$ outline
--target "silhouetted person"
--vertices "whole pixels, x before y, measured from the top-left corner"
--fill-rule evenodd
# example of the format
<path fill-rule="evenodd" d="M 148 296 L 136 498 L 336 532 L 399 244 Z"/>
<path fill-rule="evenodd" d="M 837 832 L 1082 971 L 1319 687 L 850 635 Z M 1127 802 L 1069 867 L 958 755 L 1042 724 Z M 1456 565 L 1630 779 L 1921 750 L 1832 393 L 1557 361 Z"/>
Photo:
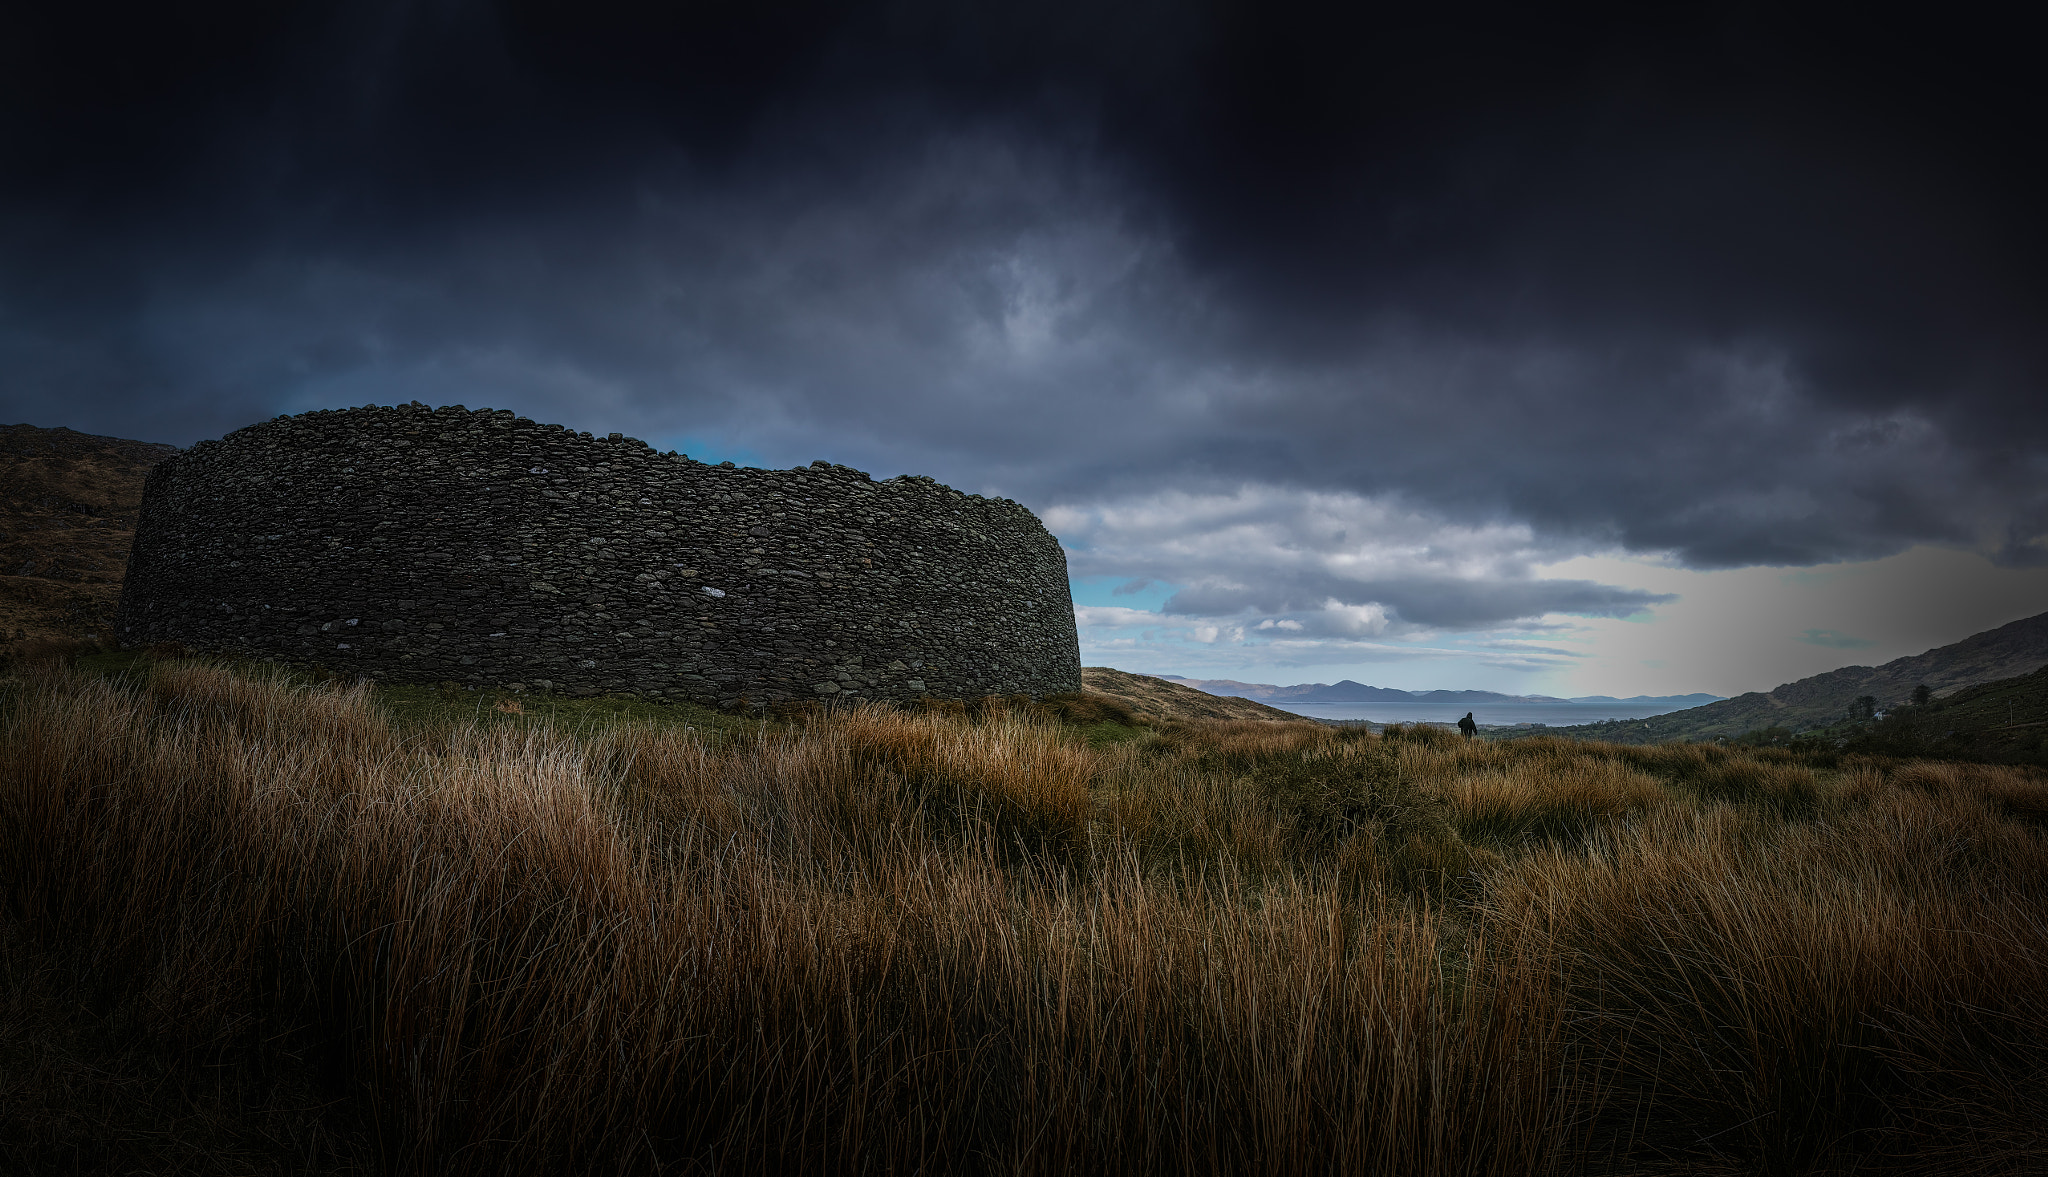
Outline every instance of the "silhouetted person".
<path fill-rule="evenodd" d="M 1469 740 L 1476 736 L 1477 726 L 1472 713 L 1468 712 L 1466 716 L 1459 720 L 1457 725 L 1462 734 Z"/>

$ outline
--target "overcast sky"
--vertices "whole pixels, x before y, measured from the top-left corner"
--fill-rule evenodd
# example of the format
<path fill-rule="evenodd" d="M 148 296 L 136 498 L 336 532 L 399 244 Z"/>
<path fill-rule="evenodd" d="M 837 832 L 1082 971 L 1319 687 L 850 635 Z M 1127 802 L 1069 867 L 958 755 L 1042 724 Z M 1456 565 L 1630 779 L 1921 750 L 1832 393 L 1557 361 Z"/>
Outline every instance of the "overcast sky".
<path fill-rule="evenodd" d="M 1868 9 L 1642 5 L 1618 19 L 1556 9 L 1255 3 L 416 3 L 42 5 L 10 16 L 0 59 L 0 419 L 187 444 L 283 411 L 412 400 L 494 407 L 739 463 L 789 467 L 820 457 L 886 475 L 913 472 L 1031 505 L 1069 548 L 1087 663 L 1204 677 L 1580 693 L 1738 692 L 1850 663 L 1883 661 L 2048 608 L 2048 141 L 2030 35 L 1954 4 L 1904 24 Z"/>

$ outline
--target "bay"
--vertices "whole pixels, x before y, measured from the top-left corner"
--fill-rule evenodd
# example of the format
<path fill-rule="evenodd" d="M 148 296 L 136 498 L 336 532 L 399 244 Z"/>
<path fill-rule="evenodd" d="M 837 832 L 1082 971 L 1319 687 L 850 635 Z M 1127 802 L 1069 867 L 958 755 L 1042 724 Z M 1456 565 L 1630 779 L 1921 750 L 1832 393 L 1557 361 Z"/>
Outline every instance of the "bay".
<path fill-rule="evenodd" d="M 1665 704 L 1505 702 L 1479 705 L 1408 702 L 1298 703 L 1275 701 L 1266 705 L 1313 718 L 1345 720 L 1366 720 L 1377 723 L 1432 723 L 1453 724 L 1470 710 L 1479 725 L 1509 726 L 1523 723 L 1565 726 L 1597 722 L 1609 719 L 1640 719 L 1689 708 Z"/>

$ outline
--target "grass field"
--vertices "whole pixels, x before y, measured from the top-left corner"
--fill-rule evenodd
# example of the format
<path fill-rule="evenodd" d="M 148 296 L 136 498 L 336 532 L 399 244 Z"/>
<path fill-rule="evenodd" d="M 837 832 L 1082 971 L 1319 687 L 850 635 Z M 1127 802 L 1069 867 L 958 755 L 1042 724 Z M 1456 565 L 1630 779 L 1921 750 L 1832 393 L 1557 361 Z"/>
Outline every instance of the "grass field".
<path fill-rule="evenodd" d="M 575 704 L 316 683 L 209 663 L 41 659 L 19 664 L 0 719 L 0 977 L 0 1170 L 190 1172 L 2028 1173 L 2048 1169 L 2048 774 L 2022 767 L 1799 756 L 1770 748 L 1463 742 L 1434 730 L 1371 733 L 1275 722 L 1139 725 L 1081 702 L 908 713 L 870 707 L 760 722 L 619 701 Z"/>

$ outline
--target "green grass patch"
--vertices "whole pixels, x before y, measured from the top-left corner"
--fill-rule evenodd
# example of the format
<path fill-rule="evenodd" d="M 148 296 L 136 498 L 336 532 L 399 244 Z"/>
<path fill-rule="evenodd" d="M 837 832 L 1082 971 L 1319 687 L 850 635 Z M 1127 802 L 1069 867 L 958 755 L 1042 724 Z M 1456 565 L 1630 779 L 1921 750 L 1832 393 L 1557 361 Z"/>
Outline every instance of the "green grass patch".
<path fill-rule="evenodd" d="M 1109 720 L 1074 727 L 1090 747 L 1100 749 L 1139 740 L 1150 734 L 1150 729 L 1136 724 L 1125 724 Z"/>
<path fill-rule="evenodd" d="M 624 725 L 688 729 L 721 734 L 735 734 L 760 728 L 761 720 L 688 703 L 661 703 L 625 694 L 578 698 L 530 692 L 464 688 L 458 685 L 401 684 L 375 686 L 375 700 L 403 730 L 418 731 L 462 723 L 485 726 L 548 727 L 572 733 L 596 732 Z"/>
<path fill-rule="evenodd" d="M 469 688 L 449 681 L 436 684 L 371 684 L 375 702 L 403 732 L 421 732 L 462 724 L 490 727 L 546 727 L 577 735 L 592 734 L 624 725 L 689 729 L 708 734 L 731 735 L 756 731 L 771 721 L 685 702 L 663 703 L 623 693 L 583 698 L 489 688 Z M 89 650 L 71 659 L 75 670 L 131 688 L 143 686 L 155 667 L 176 660 L 147 650 Z M 275 674 L 296 685 L 342 684 L 348 679 L 324 668 L 284 665 L 237 659 L 196 659 L 224 664 L 243 674 Z"/>

